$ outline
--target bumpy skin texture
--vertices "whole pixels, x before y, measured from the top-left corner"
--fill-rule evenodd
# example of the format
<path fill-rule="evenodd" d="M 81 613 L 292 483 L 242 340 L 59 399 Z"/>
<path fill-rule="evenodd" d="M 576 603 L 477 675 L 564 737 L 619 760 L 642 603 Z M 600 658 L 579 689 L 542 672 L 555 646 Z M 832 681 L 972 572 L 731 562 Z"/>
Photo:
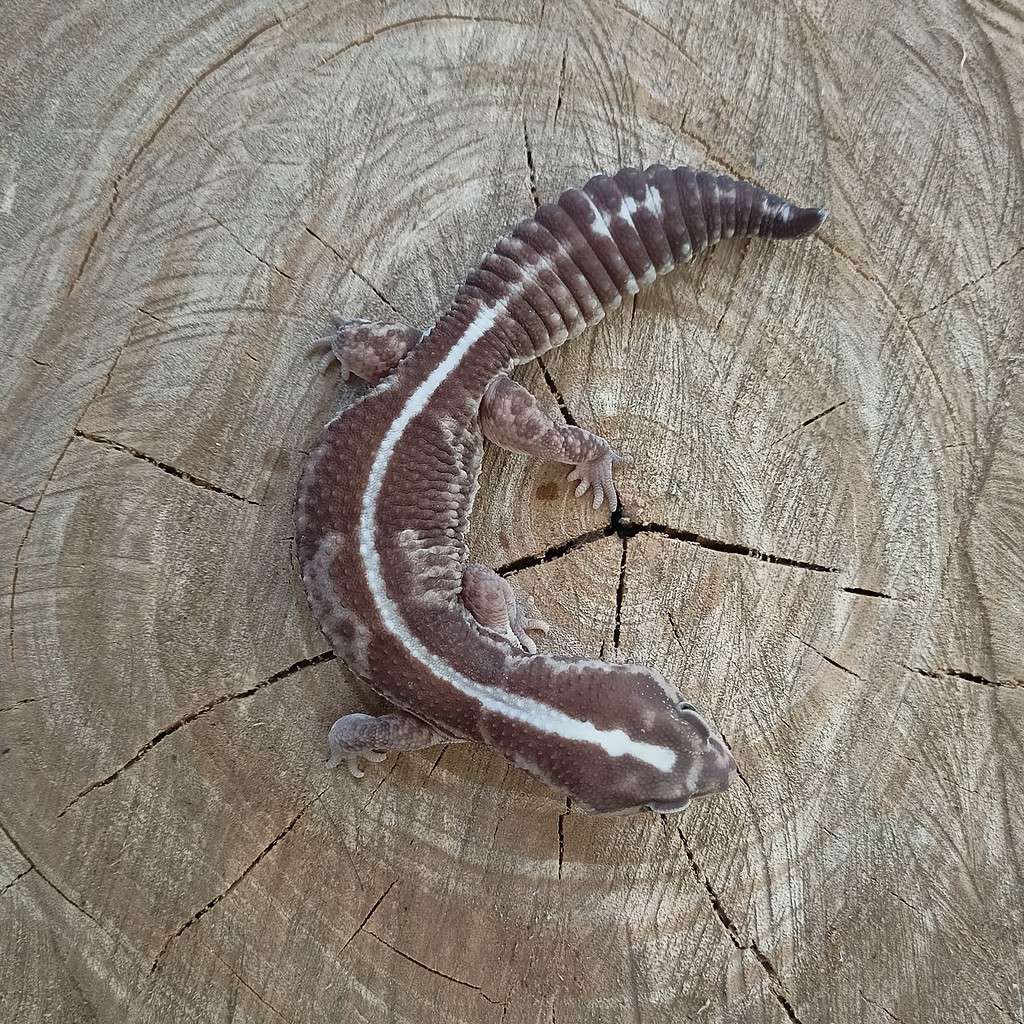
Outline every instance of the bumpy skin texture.
<path fill-rule="evenodd" d="M 793 238 L 815 231 L 827 215 L 726 177 L 658 166 L 595 178 L 544 207 L 500 241 L 460 288 L 449 311 L 424 335 L 399 325 L 341 324 L 332 344 L 347 368 L 381 384 L 331 422 L 311 452 L 300 480 L 296 515 L 298 560 L 311 606 L 336 652 L 358 676 L 407 714 L 397 725 L 370 727 L 363 716 L 347 716 L 332 728 L 335 761 L 449 737 L 483 742 L 592 810 L 682 810 L 691 798 L 726 789 L 736 769 L 725 743 L 659 674 L 647 668 L 531 653 L 516 633 L 493 625 L 499 591 L 469 565 L 465 536 L 480 469 L 483 433 L 512 449 L 573 463 L 577 477 L 614 503 L 610 472 L 613 455 L 601 438 L 552 425 L 506 376 L 510 369 L 577 335 L 622 303 L 622 299 L 727 237 Z"/>

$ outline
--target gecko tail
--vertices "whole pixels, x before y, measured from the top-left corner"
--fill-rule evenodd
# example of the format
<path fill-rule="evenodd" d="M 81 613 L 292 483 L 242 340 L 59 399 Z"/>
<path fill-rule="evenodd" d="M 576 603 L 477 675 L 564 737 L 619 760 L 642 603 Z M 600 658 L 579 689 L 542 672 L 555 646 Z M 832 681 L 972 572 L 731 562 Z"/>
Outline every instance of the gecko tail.
<path fill-rule="evenodd" d="M 804 207 L 752 183 L 706 171 L 655 164 L 644 169 L 624 168 L 612 175 L 598 174 L 581 187 L 564 191 L 555 202 L 540 204 L 534 216 L 521 222 L 487 254 L 456 295 L 451 314 L 464 327 L 483 309 L 500 311 L 513 358 L 522 361 L 540 355 L 600 321 L 627 298 L 679 266 L 689 264 L 725 239 L 796 239 L 816 232 L 829 215 L 822 206 Z"/>

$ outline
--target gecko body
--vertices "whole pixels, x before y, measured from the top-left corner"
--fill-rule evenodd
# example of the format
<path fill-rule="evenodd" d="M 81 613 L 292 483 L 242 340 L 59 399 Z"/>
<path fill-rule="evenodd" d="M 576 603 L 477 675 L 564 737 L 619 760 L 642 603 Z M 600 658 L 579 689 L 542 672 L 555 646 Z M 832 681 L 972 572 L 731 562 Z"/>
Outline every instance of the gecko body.
<path fill-rule="evenodd" d="M 578 495 L 591 491 L 594 505 L 617 503 L 611 472 L 619 458 L 601 438 L 579 427 L 554 423 L 507 373 L 583 331 L 645 285 L 727 237 L 797 237 L 815 230 L 827 216 L 731 178 L 657 165 L 593 178 L 581 189 L 571 189 L 502 238 L 460 287 L 449 310 L 426 333 L 401 325 L 340 320 L 328 338 L 341 365 L 377 386 L 329 422 L 302 469 L 296 509 L 296 547 L 302 579 L 314 613 L 334 649 L 354 673 L 395 706 L 395 712 L 378 717 L 350 714 L 334 723 L 328 737 L 333 764 L 345 763 L 359 775 L 359 761 L 455 739 L 483 742 L 592 811 L 682 811 L 692 798 L 725 790 L 737 770 L 725 742 L 661 675 L 649 668 L 537 653 L 531 634 L 546 626 L 505 579 L 468 559 L 465 535 L 478 481 L 484 438 L 516 451 L 571 464 Z"/>

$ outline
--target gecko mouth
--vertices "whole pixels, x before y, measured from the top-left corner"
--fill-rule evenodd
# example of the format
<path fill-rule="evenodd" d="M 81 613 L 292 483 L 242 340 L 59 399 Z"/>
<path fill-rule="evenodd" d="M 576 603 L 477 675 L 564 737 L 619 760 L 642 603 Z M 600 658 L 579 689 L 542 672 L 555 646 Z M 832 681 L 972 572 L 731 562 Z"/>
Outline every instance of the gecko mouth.
<path fill-rule="evenodd" d="M 686 810 L 690 802 L 690 798 L 680 801 L 673 801 L 669 800 L 659 801 L 651 801 L 643 806 L 644 810 L 654 813 L 666 814 L 673 813 L 679 813 Z"/>

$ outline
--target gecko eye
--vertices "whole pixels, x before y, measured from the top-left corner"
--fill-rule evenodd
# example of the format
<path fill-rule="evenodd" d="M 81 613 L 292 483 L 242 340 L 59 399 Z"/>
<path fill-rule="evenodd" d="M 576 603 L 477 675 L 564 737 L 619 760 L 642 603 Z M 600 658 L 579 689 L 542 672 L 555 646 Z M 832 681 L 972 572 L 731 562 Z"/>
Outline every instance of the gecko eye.
<path fill-rule="evenodd" d="M 680 702 L 676 705 L 677 710 L 682 711 L 696 711 L 696 708 L 691 704 L 684 701 Z"/>

